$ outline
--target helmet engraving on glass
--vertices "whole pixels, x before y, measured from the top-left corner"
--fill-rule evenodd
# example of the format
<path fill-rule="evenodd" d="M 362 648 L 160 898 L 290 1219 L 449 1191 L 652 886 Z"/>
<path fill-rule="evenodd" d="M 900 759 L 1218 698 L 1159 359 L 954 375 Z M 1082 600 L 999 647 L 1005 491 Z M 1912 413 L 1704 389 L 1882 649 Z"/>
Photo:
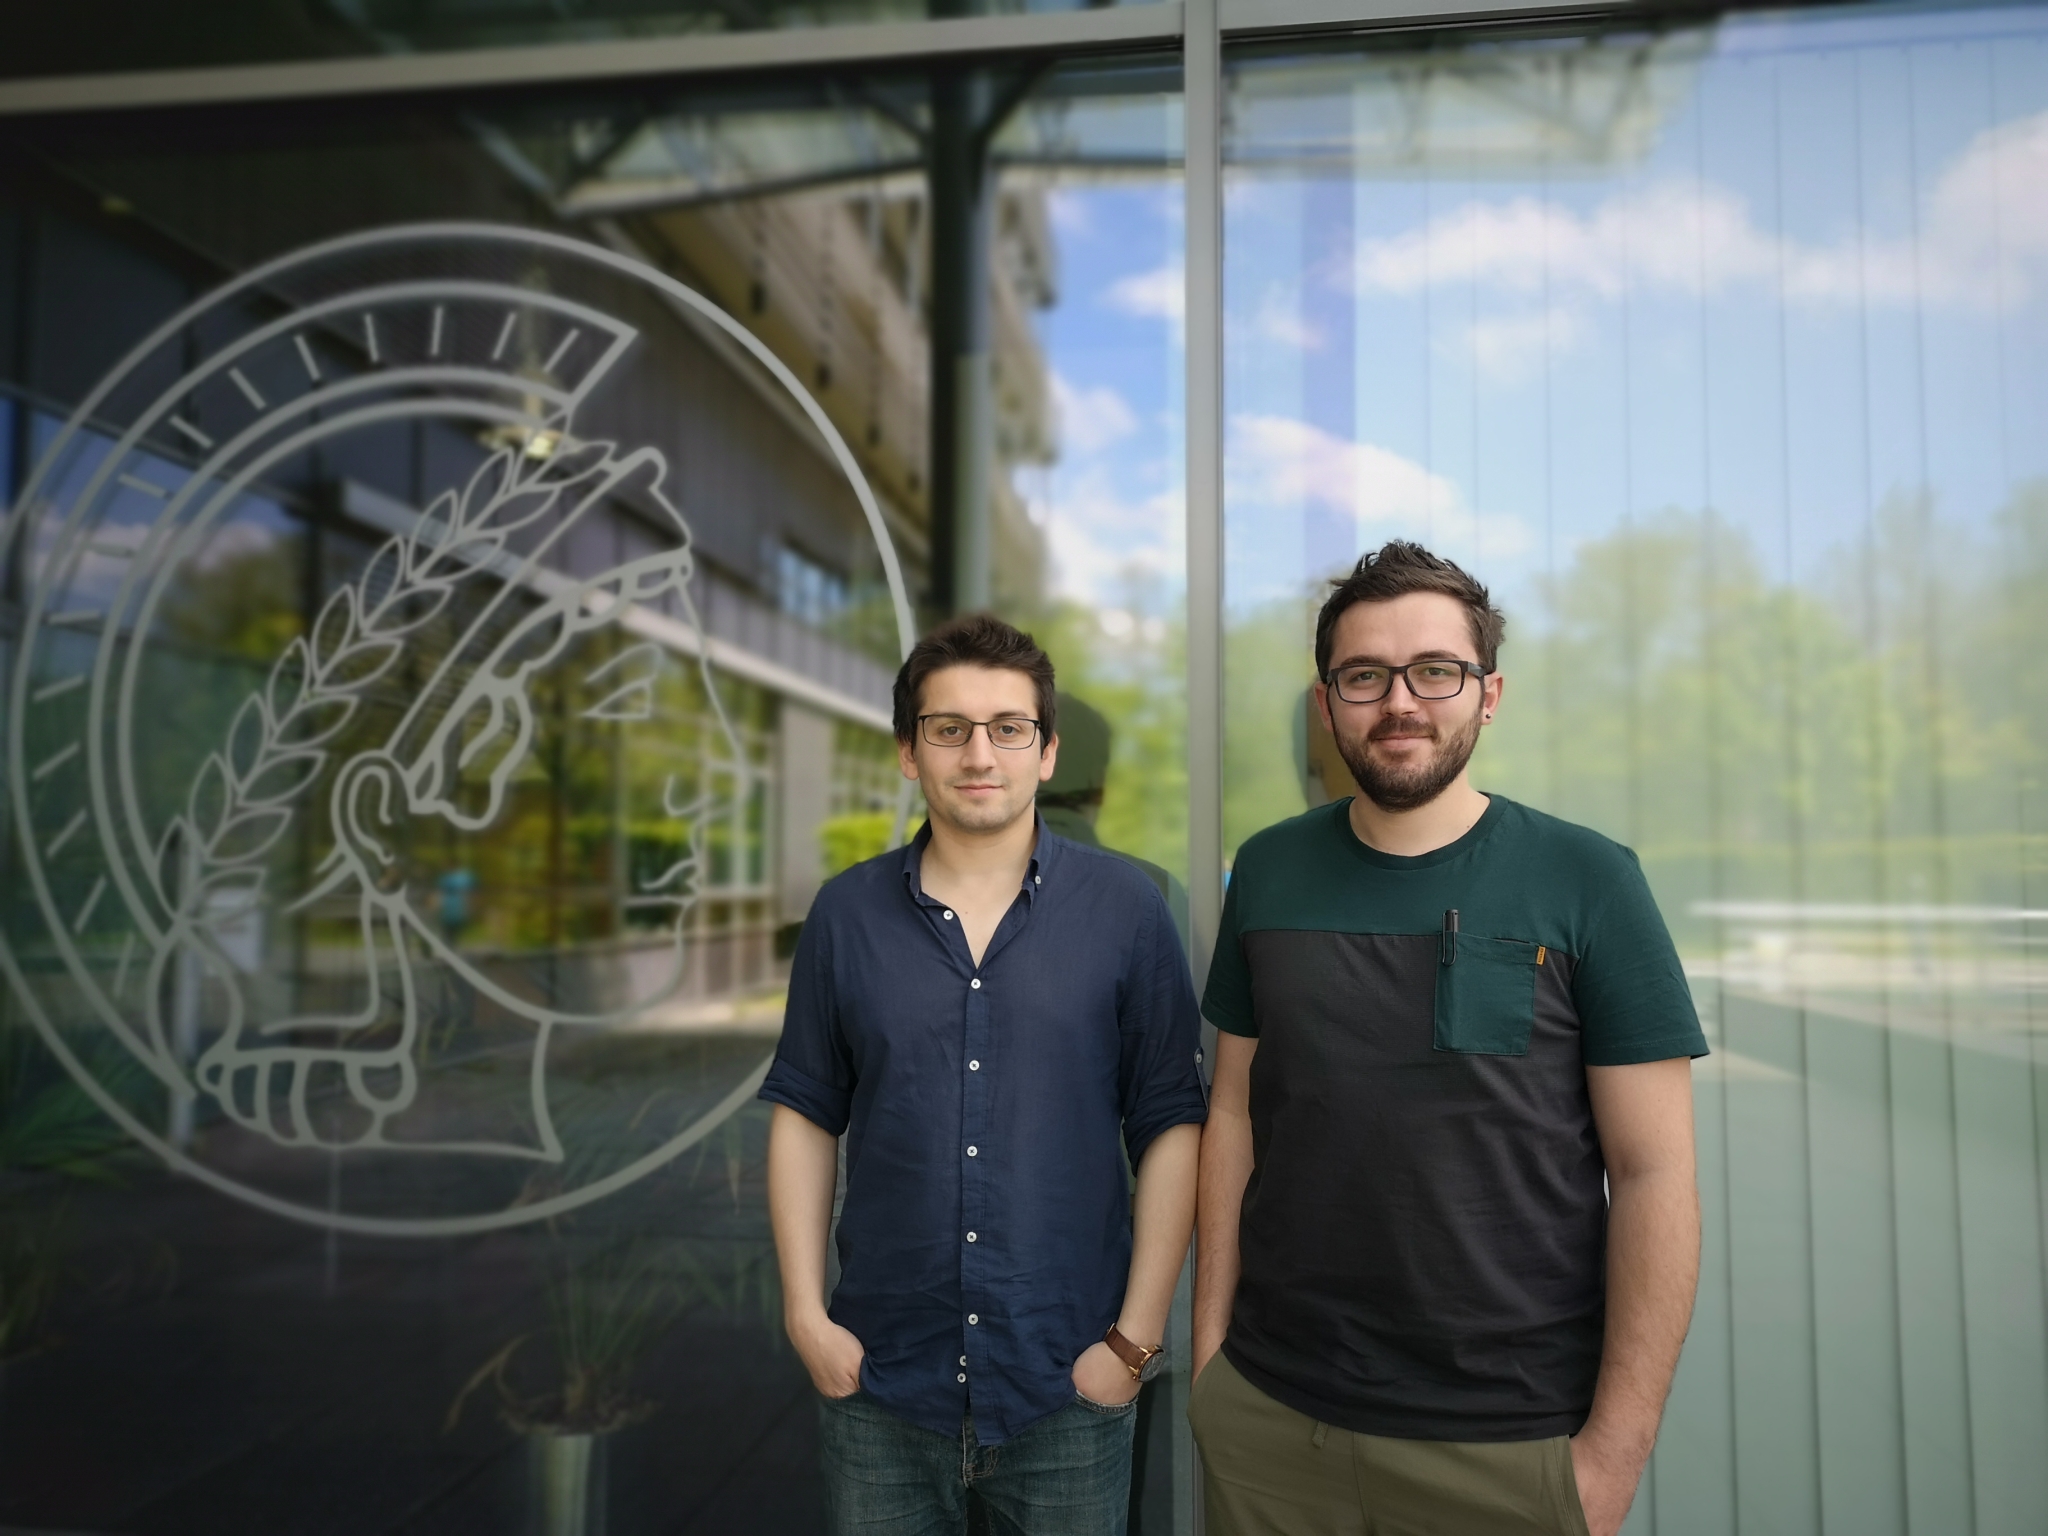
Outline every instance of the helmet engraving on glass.
<path fill-rule="evenodd" d="M 200 300 L 140 343 L 52 436 L 10 520 L 7 579 L 23 620 L 7 679 L 6 810 L 27 890 L 6 916 L 0 956 L 16 997 L 61 1062 L 106 1111 L 173 1166 L 273 1212 L 349 1231 L 434 1236 L 535 1220 L 622 1188 L 696 1142 L 750 1099 L 768 1063 L 758 1050 L 622 1115 L 560 1072 L 581 1042 L 645 1026 L 691 977 L 690 917 L 749 754 L 695 595 L 695 546 L 668 456 L 651 444 L 604 440 L 632 412 L 590 408 L 632 365 L 646 327 L 682 313 L 736 341 L 817 429 L 867 519 L 906 650 L 912 627 L 902 579 L 871 491 L 826 415 L 761 342 L 700 296 L 631 259 L 557 236 L 497 226 L 439 225 L 368 231 L 278 259 Z M 279 549 L 285 523 L 264 488 L 311 454 L 342 461 L 429 426 L 483 447 L 415 485 L 420 509 L 352 490 L 387 535 L 285 635 L 245 625 L 221 653 L 193 651 L 181 626 L 196 600 L 232 607 L 234 559 Z M 524 949 L 461 942 L 477 879 L 453 851 L 505 832 L 541 794 L 556 818 L 610 826 L 618 925 L 632 912 L 634 944 L 568 965 L 555 932 Z M 110 1038 L 150 1076 L 149 1092 L 116 1094 L 93 1068 L 93 1037 Z M 611 742 L 610 778 L 578 780 L 561 742 Z M 608 516 L 630 507 L 636 538 L 613 537 Z"/>

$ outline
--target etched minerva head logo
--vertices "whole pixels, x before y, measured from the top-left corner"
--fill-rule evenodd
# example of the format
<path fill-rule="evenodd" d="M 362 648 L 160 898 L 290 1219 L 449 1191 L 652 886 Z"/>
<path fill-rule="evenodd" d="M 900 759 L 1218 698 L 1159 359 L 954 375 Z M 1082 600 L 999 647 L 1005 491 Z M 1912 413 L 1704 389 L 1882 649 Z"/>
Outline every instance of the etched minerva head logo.
<path fill-rule="evenodd" d="M 567 1042 L 629 1034 L 685 991 L 693 968 L 690 916 L 750 757 L 698 607 L 692 533 L 664 452 L 617 439 L 652 326 L 716 326 L 789 394 L 838 462 L 875 538 L 905 648 L 912 632 L 901 576 L 870 489 L 821 408 L 760 342 L 699 295 L 631 259 L 558 236 L 487 225 L 433 225 L 367 231 L 276 259 L 197 302 L 137 344 L 51 438 L 9 522 L 7 588 L 22 621 L 7 680 L 6 815 L 25 890 L 9 900 L 0 954 L 17 999 L 68 1072 L 135 1136 L 177 1168 L 273 1212 L 347 1230 L 431 1236 L 514 1224 L 595 1199 L 661 1166 L 749 1101 L 768 1063 L 765 1045 L 620 1104 L 561 1064 Z M 284 520 L 264 489 L 308 462 L 359 463 L 404 441 L 418 492 L 411 502 L 371 498 L 388 535 L 324 588 L 307 621 L 236 658 L 174 657 L 180 612 L 215 599 L 201 580 L 237 550 L 274 546 Z M 579 947 L 554 930 L 526 951 L 459 941 L 479 892 L 461 850 L 510 835 L 536 802 L 559 824 L 603 823 L 637 943 Z M 578 774 L 562 760 L 577 729 L 603 737 L 610 771 Z M 427 428 L 469 448 L 433 483 Z M 633 540 L 606 509 L 632 508 Z"/>

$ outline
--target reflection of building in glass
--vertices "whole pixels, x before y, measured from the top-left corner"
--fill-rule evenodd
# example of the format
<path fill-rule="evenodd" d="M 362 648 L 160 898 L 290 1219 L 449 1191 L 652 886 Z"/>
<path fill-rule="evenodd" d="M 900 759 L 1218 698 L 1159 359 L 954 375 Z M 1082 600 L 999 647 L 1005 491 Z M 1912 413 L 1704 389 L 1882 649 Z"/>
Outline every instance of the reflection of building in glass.
<path fill-rule="evenodd" d="M 270 254 L 335 233 L 420 217 L 534 221 L 648 260 L 715 300 L 764 340 L 831 417 L 870 481 L 914 595 L 929 587 L 928 222 L 920 181 L 884 171 L 842 190 L 846 164 L 806 191 L 805 146 L 851 141 L 837 116 L 744 114 L 609 125 L 409 125 L 385 144 L 298 144 L 280 158 L 218 143 L 177 143 L 113 156 L 53 137 L 32 177 L 33 203 L 5 231 L 11 314 L 25 317 L 0 394 L 9 428 L 0 456 L 10 503 L 65 412 L 135 340 L 185 301 Z M 692 528 L 697 616 L 716 658 L 738 760 L 675 693 L 678 726 L 665 741 L 626 743 L 618 730 L 562 728 L 555 757 L 509 793 L 507 819 L 490 838 L 446 833 L 425 860 L 441 932 L 486 964 L 516 969 L 534 955 L 590 976 L 637 973 L 662 924 L 635 882 L 675 858 L 671 832 L 626 812 L 564 814 L 564 778 L 630 784 L 666 763 L 705 785 L 711 817 L 686 930 L 693 961 L 675 1001 L 679 1011 L 776 983 L 776 940 L 834 864 L 831 823 L 852 820 L 861 847 L 897 801 L 886 714 L 896 630 L 872 535 L 822 443 L 776 384 L 709 324 L 642 297 L 632 320 L 641 336 L 625 377 L 577 419 L 578 433 L 657 447 L 675 469 L 671 492 Z M 157 682 L 206 702 L 248 695 L 283 648 L 435 494 L 503 447 L 541 459 L 572 446 L 544 432 L 426 420 L 276 464 L 188 561 L 159 621 Z M 1049 299 L 1052 251 L 1041 191 L 1006 189 L 993 218 L 991 564 L 1007 601 L 1035 599 L 1044 563 L 1040 537 L 1011 488 L 1008 466 L 1051 453 L 1050 389 L 1027 314 Z M 580 577 L 648 553 L 668 539 L 655 509 L 622 492 L 592 510 L 545 558 L 550 569 Z M 319 901 L 251 937 L 275 986 L 319 995 L 350 941 Z M 524 324 L 495 338 L 504 360 L 544 384 L 555 364 Z M 198 445 L 167 431 L 151 450 L 174 482 Z M 535 177 L 551 178 L 553 214 L 531 218 Z M 537 279 L 513 265 L 477 276 L 518 286 Z"/>

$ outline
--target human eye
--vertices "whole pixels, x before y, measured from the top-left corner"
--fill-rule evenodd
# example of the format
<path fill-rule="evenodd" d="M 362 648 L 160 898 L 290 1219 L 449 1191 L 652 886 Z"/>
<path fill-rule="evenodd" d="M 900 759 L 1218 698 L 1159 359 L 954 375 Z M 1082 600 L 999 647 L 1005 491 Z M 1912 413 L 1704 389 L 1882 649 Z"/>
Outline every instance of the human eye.
<path fill-rule="evenodd" d="M 1347 686 L 1377 686 L 1385 682 L 1388 674 L 1384 667 L 1366 666 L 1355 666 L 1342 669 L 1339 680 Z"/>
<path fill-rule="evenodd" d="M 953 745 L 965 740 L 970 729 L 969 722 L 957 717 L 934 717 L 927 722 L 930 738 L 938 744 Z"/>
<path fill-rule="evenodd" d="M 1027 738 L 1030 728 L 1029 723 L 1020 719 L 998 719 L 992 723 L 990 728 L 998 743 L 1004 745 L 1016 745 Z"/>
<path fill-rule="evenodd" d="M 1460 669 L 1453 663 L 1445 662 L 1430 662 L 1422 664 L 1418 669 L 1426 680 L 1434 682 L 1447 681 L 1458 674 Z"/>

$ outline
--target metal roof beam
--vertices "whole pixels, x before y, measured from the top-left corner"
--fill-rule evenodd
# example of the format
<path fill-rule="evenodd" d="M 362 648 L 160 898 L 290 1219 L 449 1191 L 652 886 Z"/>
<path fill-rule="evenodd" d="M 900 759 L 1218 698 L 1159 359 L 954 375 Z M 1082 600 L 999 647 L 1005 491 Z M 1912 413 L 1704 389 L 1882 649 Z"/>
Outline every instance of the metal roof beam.
<path fill-rule="evenodd" d="M 911 64 L 954 58 L 1052 54 L 1071 56 L 1180 45 L 1186 20 L 1181 0 L 1069 11 L 471 49 L 175 70 L 0 79 L 0 117 L 293 100 L 458 92 L 550 85 L 658 80 L 770 71 Z M 1309 0 L 1220 0 L 1221 32 L 1228 38 L 1248 38 L 1596 13 L 1657 14 L 1657 6 L 1635 0 Z"/>

